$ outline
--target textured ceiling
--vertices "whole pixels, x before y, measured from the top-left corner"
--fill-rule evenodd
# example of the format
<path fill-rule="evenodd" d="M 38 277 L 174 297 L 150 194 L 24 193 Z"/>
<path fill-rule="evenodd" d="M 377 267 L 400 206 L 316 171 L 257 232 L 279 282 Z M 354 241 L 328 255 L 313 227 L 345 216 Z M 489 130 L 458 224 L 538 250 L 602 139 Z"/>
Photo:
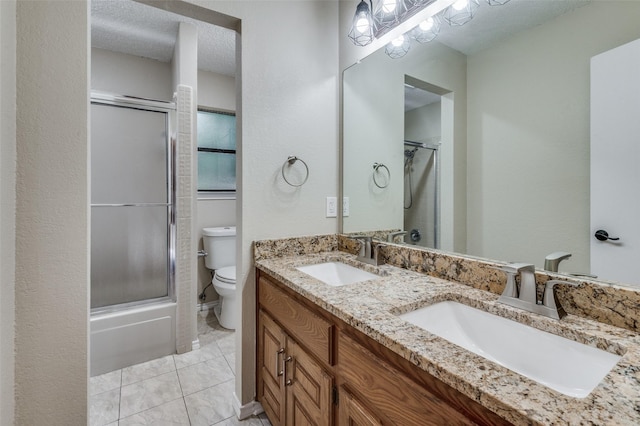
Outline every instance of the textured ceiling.
<path fill-rule="evenodd" d="M 92 46 L 105 49 L 158 60 L 165 62 L 171 62 L 179 22 L 190 22 L 198 27 L 198 68 L 230 76 L 235 76 L 235 35 L 234 31 L 128 0 L 91 0 Z M 484 0 L 480 0 L 480 6 L 474 18 L 462 27 L 451 27 L 444 22 L 441 31 L 436 40 L 441 43 L 468 55 L 478 52 L 505 38 L 524 29 L 533 27 L 562 14 L 589 3 L 592 0 L 512 0 L 502 6 L 489 6 Z M 355 10 L 356 0 L 353 0 Z"/>
<path fill-rule="evenodd" d="M 480 5 L 473 19 L 462 26 L 453 27 L 443 22 L 440 33 L 436 39 L 439 42 L 463 53 L 469 55 L 479 52 L 508 37 L 519 32 L 539 25 L 549 20 L 590 3 L 592 0 L 512 0 L 503 5 L 490 6 L 486 1 L 480 0 Z"/>
<path fill-rule="evenodd" d="M 194 24 L 198 30 L 198 68 L 229 76 L 235 76 L 235 32 L 231 30 L 169 12 L 129 0 L 91 0 L 91 39 L 93 47 L 149 58 L 164 62 L 171 62 L 180 21 Z"/>

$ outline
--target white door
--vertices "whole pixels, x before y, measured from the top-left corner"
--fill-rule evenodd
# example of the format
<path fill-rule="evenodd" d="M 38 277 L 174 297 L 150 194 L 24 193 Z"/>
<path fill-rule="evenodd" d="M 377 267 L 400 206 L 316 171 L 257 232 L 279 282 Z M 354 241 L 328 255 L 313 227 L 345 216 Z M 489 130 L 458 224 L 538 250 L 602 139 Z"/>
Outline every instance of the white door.
<path fill-rule="evenodd" d="M 640 272 L 637 267 L 640 260 L 640 39 L 595 56 L 591 60 L 591 249 L 591 272 L 601 278 L 640 286 Z M 601 241 L 594 236 L 598 230 L 607 232 L 610 237 L 619 239 Z"/>

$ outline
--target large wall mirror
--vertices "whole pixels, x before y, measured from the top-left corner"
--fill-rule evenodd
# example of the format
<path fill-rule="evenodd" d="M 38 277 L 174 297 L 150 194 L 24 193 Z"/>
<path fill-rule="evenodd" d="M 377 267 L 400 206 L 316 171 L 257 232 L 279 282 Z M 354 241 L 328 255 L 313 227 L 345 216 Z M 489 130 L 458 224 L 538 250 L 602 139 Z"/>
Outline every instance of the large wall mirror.
<path fill-rule="evenodd" d="M 542 269 L 546 255 L 560 251 L 571 253 L 571 257 L 560 263 L 560 273 L 591 274 L 590 245 L 594 237 L 590 217 L 590 170 L 591 58 L 640 38 L 640 1 L 512 0 L 501 7 L 492 7 L 483 2 L 474 19 L 463 27 L 451 27 L 443 23 L 440 36 L 425 45 L 414 42 L 406 56 L 393 60 L 381 49 L 345 70 L 343 77 L 343 195 L 349 199 L 349 213 L 343 217 L 343 233 L 398 229 L 407 231 L 405 242 L 491 259 L 532 263 Z"/>

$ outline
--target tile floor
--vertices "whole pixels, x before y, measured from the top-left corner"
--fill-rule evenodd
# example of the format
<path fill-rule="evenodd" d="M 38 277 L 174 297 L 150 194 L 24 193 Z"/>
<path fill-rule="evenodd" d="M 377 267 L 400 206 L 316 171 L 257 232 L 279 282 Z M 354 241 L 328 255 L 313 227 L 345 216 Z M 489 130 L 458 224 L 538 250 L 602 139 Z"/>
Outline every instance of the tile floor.
<path fill-rule="evenodd" d="M 199 312 L 198 329 L 201 348 L 185 354 L 168 356 L 90 378 L 90 426 L 168 425 L 219 426 L 241 425 L 246 426 L 271 426 L 264 414 L 239 422 L 236 417 L 232 406 L 235 376 L 235 337 L 233 332 L 220 327 L 212 311 Z"/>

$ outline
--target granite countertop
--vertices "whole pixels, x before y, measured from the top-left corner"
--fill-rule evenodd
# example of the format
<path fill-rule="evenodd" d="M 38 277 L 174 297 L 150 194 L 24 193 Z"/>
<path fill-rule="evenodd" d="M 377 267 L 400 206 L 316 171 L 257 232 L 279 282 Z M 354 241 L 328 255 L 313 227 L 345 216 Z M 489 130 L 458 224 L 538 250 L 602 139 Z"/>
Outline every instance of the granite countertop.
<path fill-rule="evenodd" d="M 354 255 L 337 251 L 322 253 L 269 258 L 256 260 L 256 267 L 283 282 L 286 286 L 434 376 L 516 425 L 543 424 L 640 425 L 640 335 L 631 331 L 571 315 L 559 321 L 526 312 L 496 302 L 498 296 L 490 292 L 388 265 L 375 267 L 357 261 Z M 466 350 L 401 319 L 397 315 L 444 300 L 458 301 L 582 343 L 622 355 L 620 361 L 593 391 L 585 398 L 569 397 Z M 335 287 L 329 286 L 297 270 L 298 266 L 330 261 L 341 261 L 381 275 L 379 279 Z"/>

